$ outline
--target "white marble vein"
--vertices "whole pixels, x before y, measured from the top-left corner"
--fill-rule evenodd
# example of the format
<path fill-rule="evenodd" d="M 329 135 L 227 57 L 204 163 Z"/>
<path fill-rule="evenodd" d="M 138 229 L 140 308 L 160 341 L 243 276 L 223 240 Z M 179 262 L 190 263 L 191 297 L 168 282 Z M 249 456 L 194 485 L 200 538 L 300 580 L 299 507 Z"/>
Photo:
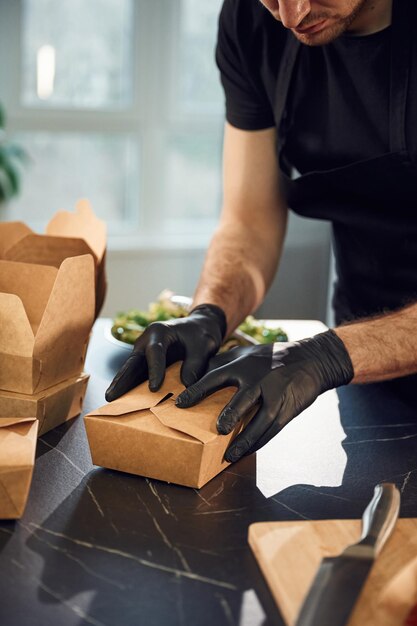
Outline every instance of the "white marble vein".
<path fill-rule="evenodd" d="M 317 489 L 315 489 L 307 487 L 302 486 L 301 489 L 315 494 L 322 495 L 322 496 L 336 499 L 341 500 L 346 502 L 350 502 L 351 500 L 349 499 L 335 494 L 323 492 Z"/>
<path fill-rule="evenodd" d="M 412 427 L 417 428 L 417 422 L 410 422 L 406 423 L 383 424 L 356 425 L 354 426 L 346 426 L 345 429 L 348 430 L 373 429 L 371 428 L 389 428 L 408 427 Z"/>
<path fill-rule="evenodd" d="M 235 622 L 234 618 L 233 617 L 233 613 L 228 601 L 220 593 L 216 593 L 215 595 L 218 599 L 221 607 L 225 616 L 227 624 L 234 626 Z"/>
<path fill-rule="evenodd" d="M 20 521 L 20 526 L 26 529 L 29 533 L 32 532 L 33 536 L 35 536 L 37 540 L 46 545 L 53 550 L 54 550 L 65 555 L 65 557 L 72 561 L 76 563 L 86 572 L 92 576 L 107 583 L 120 589 L 121 590 L 125 590 L 126 586 L 121 584 L 114 580 L 100 574 L 96 572 L 89 567 L 82 561 L 69 552 L 67 549 L 63 548 L 52 543 L 41 537 L 37 531 L 31 531 L 30 528 L 21 522 Z"/>
<path fill-rule="evenodd" d="M 275 497 L 271 497 L 272 501 L 273 500 L 283 507 L 290 511 L 294 513 L 303 519 L 311 521 L 310 520 L 312 519 L 308 517 L 299 512 L 292 508 L 288 505 L 279 500 Z"/>
<path fill-rule="evenodd" d="M 403 483 L 400 489 L 402 495 L 406 487 L 412 473 L 412 471 L 409 471 L 406 475 L 404 479 Z"/>
<path fill-rule="evenodd" d="M 207 499 L 210 501 L 212 500 L 221 494 L 224 490 L 224 482 L 223 480 L 217 490 Z"/>
<path fill-rule="evenodd" d="M 403 440 L 412 439 L 417 437 L 417 433 L 414 434 L 396 437 L 382 438 L 374 438 L 355 441 L 350 441 L 344 442 L 344 445 L 355 445 L 365 443 L 383 442 L 394 441 L 398 441 Z"/>
<path fill-rule="evenodd" d="M 65 458 L 68 463 L 84 477 L 86 473 L 79 467 L 63 452 L 58 448 L 53 446 L 47 442 L 41 437 L 39 439 L 42 443 L 55 452 Z"/>
<path fill-rule="evenodd" d="M 98 511 L 103 518 L 105 517 L 104 513 L 98 501 L 89 484 L 87 483 L 86 482 L 86 487 L 88 492 L 96 507 Z"/>
<path fill-rule="evenodd" d="M 196 516 L 207 515 L 217 515 L 224 514 L 235 513 L 243 511 L 247 509 L 246 505 L 245 507 L 234 508 L 230 509 L 217 510 L 209 511 L 201 511 L 195 512 L 192 514 Z"/>
<path fill-rule="evenodd" d="M 65 458 L 66 461 L 78 472 L 83 476 L 87 474 L 79 467 L 63 452 L 58 448 L 53 446 L 47 442 L 42 438 L 38 438 L 42 443 L 55 452 Z M 100 505 L 89 484 L 87 482 L 86 488 L 98 511 L 100 515 L 104 518 L 104 513 Z"/>
<path fill-rule="evenodd" d="M 31 574 L 31 577 L 36 583 L 39 587 L 62 605 L 66 606 L 69 609 L 79 617 L 83 619 L 87 623 L 93 626 L 106 626 L 104 623 L 90 616 L 79 606 L 71 602 L 54 591 L 47 586 L 38 578 Z M 25 571 L 25 575 L 27 575 L 27 571 L 25 567 L 15 559 L 11 559 L 11 562 L 20 569 Z"/>
<path fill-rule="evenodd" d="M 194 489 L 194 491 L 197 495 L 206 505 L 210 507 L 212 506 L 210 502 L 205 498 L 202 495 L 199 491 L 198 489 Z"/>
<path fill-rule="evenodd" d="M 74 538 L 68 535 L 51 530 L 31 522 L 29 525 L 34 528 L 55 536 L 63 538 L 70 542 L 80 546 L 110 554 L 133 561 L 143 566 L 186 578 L 199 582 L 232 590 L 236 590 L 236 586 L 230 583 L 223 581 L 207 577 L 191 572 L 181 570 L 161 564 L 152 562 L 124 551 Z"/>
<path fill-rule="evenodd" d="M 156 497 L 165 513 L 166 514 L 171 516 L 175 519 L 177 520 L 176 516 L 173 512 L 170 507 L 169 507 L 164 503 L 157 490 L 155 485 L 147 478 L 145 479 L 153 495 Z"/>
<path fill-rule="evenodd" d="M 161 537 L 163 541 L 170 549 L 176 553 L 183 567 L 186 571 L 191 572 L 191 569 L 180 549 L 172 543 L 162 529 L 157 520 L 149 508 L 139 494 L 136 494 L 139 500 L 144 507 L 147 513 L 151 519 L 157 531 Z"/>

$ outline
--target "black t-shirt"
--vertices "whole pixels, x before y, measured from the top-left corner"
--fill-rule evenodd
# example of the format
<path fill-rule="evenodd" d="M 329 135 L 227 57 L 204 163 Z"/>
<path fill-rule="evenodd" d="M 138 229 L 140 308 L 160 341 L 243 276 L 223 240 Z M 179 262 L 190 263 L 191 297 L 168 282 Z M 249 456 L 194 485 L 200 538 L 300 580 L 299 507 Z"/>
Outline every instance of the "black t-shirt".
<path fill-rule="evenodd" d="M 287 59 L 291 73 L 283 127 L 279 139 L 282 188 L 289 206 L 300 215 L 330 220 L 332 224 L 338 279 L 334 303 L 338 322 L 400 307 L 417 299 L 417 44 L 413 25 L 417 23 L 417 1 L 394 0 L 394 24 L 378 33 L 359 37 L 343 35 L 326 46 L 312 47 L 300 45 L 294 67 L 285 53 L 287 42 L 295 43 L 294 35 L 272 16 L 258 0 L 225 0 L 219 22 L 217 60 L 225 92 L 227 120 L 234 126 L 247 130 L 259 130 L 281 124 L 277 89 L 278 79 L 287 77 L 280 67 L 283 57 Z M 403 110 L 405 115 L 405 147 L 403 143 Z"/>
<path fill-rule="evenodd" d="M 345 34 L 326 46 L 310 47 L 302 44 L 292 80 L 289 99 L 292 122 L 287 138 L 283 156 L 285 162 L 303 174 L 310 171 L 322 171 L 378 155 L 389 151 L 389 100 L 391 28 L 370 35 L 357 37 Z M 272 16 L 258 0 L 225 0 L 220 18 L 216 57 L 226 98 L 226 117 L 232 126 L 247 130 L 258 130 L 277 125 L 274 113 L 278 72 L 286 38 L 295 36 Z"/>

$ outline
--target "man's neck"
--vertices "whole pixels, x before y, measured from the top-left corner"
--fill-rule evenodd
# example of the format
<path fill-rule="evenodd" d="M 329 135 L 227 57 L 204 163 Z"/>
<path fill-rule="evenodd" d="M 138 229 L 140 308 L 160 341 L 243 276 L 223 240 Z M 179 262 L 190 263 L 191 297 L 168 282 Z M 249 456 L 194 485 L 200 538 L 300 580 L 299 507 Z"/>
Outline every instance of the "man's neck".
<path fill-rule="evenodd" d="M 382 30 L 391 24 L 392 8 L 393 0 L 368 0 L 364 5 L 362 9 L 350 26 L 346 33 L 350 35 L 368 35 Z"/>

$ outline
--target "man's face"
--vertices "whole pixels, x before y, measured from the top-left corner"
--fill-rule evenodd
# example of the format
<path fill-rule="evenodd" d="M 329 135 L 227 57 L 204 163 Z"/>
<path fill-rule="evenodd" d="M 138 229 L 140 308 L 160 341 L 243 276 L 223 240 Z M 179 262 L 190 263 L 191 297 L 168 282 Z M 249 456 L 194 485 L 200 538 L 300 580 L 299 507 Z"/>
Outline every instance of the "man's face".
<path fill-rule="evenodd" d="M 348 29 L 361 14 L 364 8 L 369 4 L 369 0 L 260 0 L 276 19 L 282 22 L 284 26 L 290 30 L 300 42 L 312 46 L 323 45 L 331 42 Z"/>

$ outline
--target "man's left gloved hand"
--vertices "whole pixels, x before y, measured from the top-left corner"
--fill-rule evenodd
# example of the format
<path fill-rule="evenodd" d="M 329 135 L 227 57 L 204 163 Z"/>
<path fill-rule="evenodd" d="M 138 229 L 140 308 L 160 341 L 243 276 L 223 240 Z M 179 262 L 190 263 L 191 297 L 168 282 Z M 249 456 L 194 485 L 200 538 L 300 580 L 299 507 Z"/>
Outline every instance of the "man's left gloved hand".
<path fill-rule="evenodd" d="M 256 406 L 261 405 L 245 429 L 233 440 L 225 454 L 225 460 L 235 462 L 243 456 L 259 449 L 273 437 L 291 420 L 313 403 L 317 396 L 328 390 L 350 382 L 354 374 L 351 359 L 342 341 L 332 329 L 311 338 L 293 343 L 278 343 L 232 349 L 211 359 L 208 373 L 178 396 L 176 403 L 181 408 L 190 407 L 222 388 L 236 386 L 238 390 L 219 415 L 216 426 L 220 434 L 227 434 Z"/>

